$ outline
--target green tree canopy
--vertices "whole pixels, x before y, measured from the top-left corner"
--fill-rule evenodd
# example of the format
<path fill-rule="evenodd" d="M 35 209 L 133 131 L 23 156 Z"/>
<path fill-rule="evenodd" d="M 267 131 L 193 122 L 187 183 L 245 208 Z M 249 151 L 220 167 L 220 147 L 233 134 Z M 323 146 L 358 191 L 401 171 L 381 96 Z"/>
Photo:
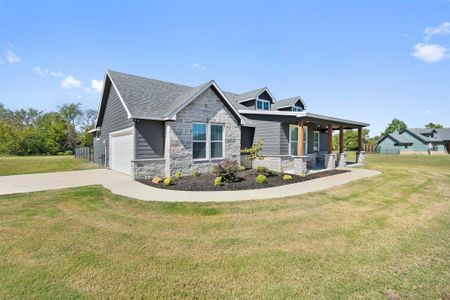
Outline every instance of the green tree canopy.
<path fill-rule="evenodd" d="M 443 125 L 439 124 L 440 123 L 435 124 L 431 122 L 425 125 L 426 128 L 432 128 L 436 129 L 443 128 Z"/>
<path fill-rule="evenodd" d="M 396 131 L 401 131 L 407 128 L 407 124 L 404 122 L 396 118 L 394 118 L 388 125 L 381 135 L 383 136 L 389 134 L 390 134 Z"/>

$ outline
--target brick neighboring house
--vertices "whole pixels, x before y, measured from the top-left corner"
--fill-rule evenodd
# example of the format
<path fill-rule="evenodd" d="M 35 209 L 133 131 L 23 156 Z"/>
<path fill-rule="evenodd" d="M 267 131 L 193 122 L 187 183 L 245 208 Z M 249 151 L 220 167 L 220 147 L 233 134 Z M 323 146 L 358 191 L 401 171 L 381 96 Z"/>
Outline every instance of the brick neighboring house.
<path fill-rule="evenodd" d="M 406 128 L 404 130 L 383 136 L 377 143 L 376 152 L 381 153 L 410 154 L 450 154 L 450 128 L 442 128 L 438 129 L 428 128 Z"/>
<path fill-rule="evenodd" d="M 332 153 L 332 131 L 338 129 L 342 137 L 345 129 L 359 129 L 359 143 L 358 162 L 363 163 L 361 131 L 368 123 L 347 120 L 309 113 L 302 97 L 296 97 L 278 101 L 266 87 L 240 94 L 222 91 L 214 81 L 209 81 L 196 87 L 181 85 L 108 70 L 105 75 L 104 84 L 94 134 L 94 162 L 129 175 L 136 179 L 154 176 L 173 176 L 177 171 L 189 176 L 195 170 L 208 173 L 215 164 L 227 159 L 248 163 L 240 154 L 241 149 L 249 147 L 260 139 L 264 140 L 263 152 L 265 159 L 259 162 L 275 170 L 285 170 L 297 173 L 307 171 L 307 168 L 316 168 L 321 161 L 324 168 L 347 165 L 342 138 L 338 155 Z"/>

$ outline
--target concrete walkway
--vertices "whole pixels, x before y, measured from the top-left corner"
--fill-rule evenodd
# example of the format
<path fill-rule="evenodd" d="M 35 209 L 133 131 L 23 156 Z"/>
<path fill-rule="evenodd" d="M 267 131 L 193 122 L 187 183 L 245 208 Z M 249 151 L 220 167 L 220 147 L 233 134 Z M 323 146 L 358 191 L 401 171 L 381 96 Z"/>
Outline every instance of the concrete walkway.
<path fill-rule="evenodd" d="M 51 173 L 4 176 L 0 176 L 0 195 L 31 192 L 99 184 L 112 191 L 112 193 L 147 201 L 188 202 L 220 202 L 267 199 L 293 196 L 327 189 L 361 179 L 379 175 L 381 172 L 364 169 L 350 169 L 351 172 L 344 173 L 336 175 L 283 186 L 254 190 L 234 191 L 219 191 L 193 192 L 166 190 L 148 186 L 132 180 L 130 177 L 115 171 L 102 169 Z"/>

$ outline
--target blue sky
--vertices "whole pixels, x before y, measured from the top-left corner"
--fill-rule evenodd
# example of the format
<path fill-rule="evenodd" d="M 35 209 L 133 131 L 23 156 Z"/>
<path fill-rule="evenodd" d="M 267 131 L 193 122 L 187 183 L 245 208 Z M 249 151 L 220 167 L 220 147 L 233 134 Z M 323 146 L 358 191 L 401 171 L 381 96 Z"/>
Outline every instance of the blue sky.
<path fill-rule="evenodd" d="M 225 91 L 243 92 L 266 85 L 278 99 L 299 95 L 304 98 L 310 112 L 370 122 L 371 135 L 378 134 L 394 116 L 401 119 L 411 127 L 421 127 L 431 121 L 450 127 L 450 10 L 450 0 L 422 1 L 211 1 L 0 1 L 0 102 L 10 109 L 33 107 L 49 111 L 64 103 L 79 102 L 86 108 L 98 108 L 99 96 L 98 90 L 106 69 L 110 69 L 195 86 L 213 78 Z"/>

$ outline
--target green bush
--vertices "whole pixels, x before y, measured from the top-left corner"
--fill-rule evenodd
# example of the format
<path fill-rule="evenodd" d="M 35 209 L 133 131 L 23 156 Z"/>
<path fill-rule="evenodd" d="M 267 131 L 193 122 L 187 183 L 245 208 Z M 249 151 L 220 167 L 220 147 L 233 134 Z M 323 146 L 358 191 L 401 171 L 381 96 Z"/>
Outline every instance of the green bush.
<path fill-rule="evenodd" d="M 306 177 L 306 174 L 303 172 L 299 174 L 299 177 L 304 178 Z"/>
<path fill-rule="evenodd" d="M 227 182 L 236 182 L 237 180 L 237 173 L 239 172 L 240 168 L 238 162 L 234 160 L 226 160 L 216 165 L 213 172 L 216 176 L 221 176 L 224 181 Z"/>
<path fill-rule="evenodd" d="M 164 186 L 168 186 L 172 184 L 173 181 L 171 177 L 168 177 L 164 179 L 163 184 Z"/>
<path fill-rule="evenodd" d="M 292 180 L 292 176 L 290 175 L 285 174 L 284 176 L 283 174 L 282 180 L 286 182 L 291 181 Z"/>
<path fill-rule="evenodd" d="M 220 186 L 222 183 L 222 176 L 219 176 L 215 178 L 214 181 L 214 185 L 216 186 Z"/>
<path fill-rule="evenodd" d="M 176 171 L 175 178 L 178 180 L 182 178 L 182 176 L 181 172 L 178 171 L 177 173 Z"/>
<path fill-rule="evenodd" d="M 256 169 L 259 173 L 266 173 L 268 172 L 268 168 L 267 168 L 264 166 L 257 166 Z"/>
<path fill-rule="evenodd" d="M 195 177 L 199 176 L 199 174 L 198 169 L 196 169 L 194 170 L 192 175 Z"/>
<path fill-rule="evenodd" d="M 239 171 L 244 171 L 247 169 L 245 167 L 241 165 L 239 169 L 241 170 Z"/>
<path fill-rule="evenodd" d="M 279 176 L 279 172 L 271 170 L 270 169 L 267 173 L 272 176 Z"/>
<path fill-rule="evenodd" d="M 256 182 L 260 184 L 263 184 L 267 182 L 267 177 L 265 175 L 259 174 L 260 175 L 256 176 Z"/>
<path fill-rule="evenodd" d="M 68 150 L 64 152 L 64 155 L 73 155 L 73 151 L 69 150 Z"/>

